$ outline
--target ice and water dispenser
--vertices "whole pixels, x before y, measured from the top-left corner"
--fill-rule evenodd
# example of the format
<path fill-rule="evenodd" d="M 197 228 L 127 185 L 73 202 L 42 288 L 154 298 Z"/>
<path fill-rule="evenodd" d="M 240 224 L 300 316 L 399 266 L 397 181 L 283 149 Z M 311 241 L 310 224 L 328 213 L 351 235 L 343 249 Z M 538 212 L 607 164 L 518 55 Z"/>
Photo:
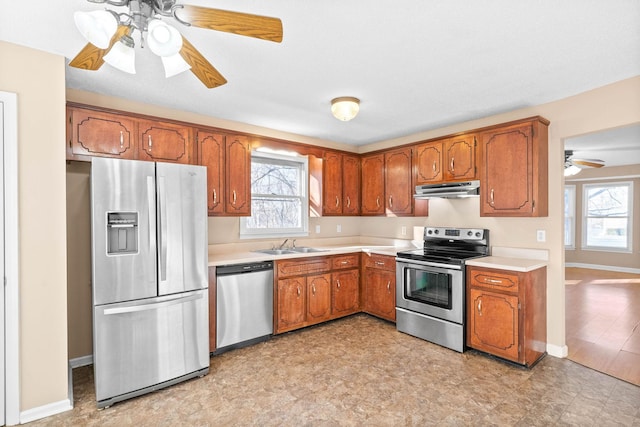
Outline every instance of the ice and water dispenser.
<path fill-rule="evenodd" d="M 107 212 L 107 254 L 111 255 L 134 254 L 138 252 L 138 212 Z"/>

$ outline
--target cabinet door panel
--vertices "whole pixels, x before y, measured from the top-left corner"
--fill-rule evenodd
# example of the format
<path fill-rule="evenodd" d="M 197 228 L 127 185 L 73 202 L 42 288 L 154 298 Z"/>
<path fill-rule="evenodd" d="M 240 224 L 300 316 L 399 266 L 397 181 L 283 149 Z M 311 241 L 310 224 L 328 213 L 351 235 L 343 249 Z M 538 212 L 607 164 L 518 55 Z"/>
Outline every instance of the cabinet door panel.
<path fill-rule="evenodd" d="M 331 316 L 331 274 L 322 274 L 324 275 L 312 276 L 307 277 L 307 324 L 313 324 L 329 320 Z"/>
<path fill-rule="evenodd" d="M 141 160 L 169 162 L 188 164 L 192 163 L 193 147 L 190 128 L 163 122 L 149 121 L 140 121 L 139 126 L 139 138 L 140 144 L 137 157 Z"/>
<path fill-rule="evenodd" d="M 244 136 L 235 135 L 226 137 L 226 171 L 225 175 L 226 187 L 226 192 L 225 197 L 227 214 L 249 216 L 251 213 L 251 146 L 248 138 Z"/>
<path fill-rule="evenodd" d="M 463 135 L 458 137 L 452 138 L 446 141 L 444 145 L 445 163 L 445 180 L 451 180 L 474 179 L 476 176 L 476 161 L 475 157 L 476 145 L 476 139 L 474 135 Z"/>
<path fill-rule="evenodd" d="M 333 286 L 332 297 L 332 314 L 337 317 L 357 312 L 359 309 L 359 274 L 358 270 L 348 270 L 341 272 L 332 274 L 332 282 Z"/>
<path fill-rule="evenodd" d="M 343 202 L 342 211 L 343 215 L 358 215 L 360 212 L 360 159 L 356 156 L 343 155 L 342 168 L 342 173 L 343 193 L 342 198 Z"/>
<path fill-rule="evenodd" d="M 504 294 L 489 292 L 470 288 L 470 342 L 472 347 L 517 362 L 519 358 L 519 320 L 518 297 Z"/>
<path fill-rule="evenodd" d="M 224 212 L 224 166 L 225 162 L 224 135 L 203 131 L 198 131 L 197 139 L 198 143 L 198 152 L 199 164 L 207 167 L 207 190 L 208 194 L 207 201 L 208 210 L 209 214 L 220 214 Z"/>
<path fill-rule="evenodd" d="M 343 185 L 342 155 L 336 152 L 326 152 L 323 161 L 323 215 L 338 215 L 343 213 L 342 187 Z"/>
<path fill-rule="evenodd" d="M 365 269 L 365 281 L 364 290 L 365 311 L 371 314 L 384 318 L 388 320 L 395 321 L 395 274 L 391 272 L 372 268 Z"/>
<path fill-rule="evenodd" d="M 303 327 L 305 323 L 305 315 L 306 285 L 304 276 L 295 278 L 278 280 L 277 303 L 277 331 L 282 332 L 298 328 Z"/>
<path fill-rule="evenodd" d="M 362 215 L 382 215 L 385 211 L 384 188 L 384 154 L 363 157 L 361 165 L 361 174 L 362 178 L 361 183 L 362 194 L 361 207 Z"/>
<path fill-rule="evenodd" d="M 136 126 L 135 121 L 124 116 L 78 109 L 73 109 L 70 114 L 71 130 L 70 140 L 71 158 L 75 155 L 79 155 L 130 159 L 134 159 L 134 140 L 136 133 Z"/>
<path fill-rule="evenodd" d="M 403 149 L 385 153 L 384 157 L 385 173 L 385 184 L 386 212 L 392 214 L 411 214 L 412 210 L 413 194 L 411 174 L 411 149 Z"/>
<path fill-rule="evenodd" d="M 414 148 L 414 165 L 416 181 L 416 185 L 431 183 L 442 181 L 443 177 L 442 162 L 442 142 L 434 142 L 420 145 Z"/>

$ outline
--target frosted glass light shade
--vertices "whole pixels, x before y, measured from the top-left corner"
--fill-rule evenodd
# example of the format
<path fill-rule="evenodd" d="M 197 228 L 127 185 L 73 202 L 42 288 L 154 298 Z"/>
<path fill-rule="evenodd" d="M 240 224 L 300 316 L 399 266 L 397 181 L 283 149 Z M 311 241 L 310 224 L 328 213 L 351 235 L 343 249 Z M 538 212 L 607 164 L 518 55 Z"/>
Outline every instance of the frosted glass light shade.
<path fill-rule="evenodd" d="M 177 29 L 157 19 L 149 21 L 147 29 L 148 33 L 147 39 L 147 43 L 152 52 L 161 57 L 169 57 L 178 53 L 182 46 L 182 37 Z"/>
<path fill-rule="evenodd" d="M 358 114 L 359 110 L 359 99 L 352 97 L 341 97 L 331 100 L 331 111 L 334 116 L 339 120 L 344 121 L 348 121 L 354 118 Z"/>
<path fill-rule="evenodd" d="M 116 32 L 118 26 L 118 22 L 115 16 L 111 13 L 105 10 L 98 10 L 90 12 L 76 11 L 74 14 L 74 20 L 77 27 L 80 32 L 86 40 L 95 46 L 101 49 L 105 49 L 109 47 L 110 41 L 113 36 Z"/>
<path fill-rule="evenodd" d="M 135 54 L 133 40 L 128 36 L 123 36 L 118 43 L 117 41 L 106 56 L 104 56 L 104 60 L 110 65 L 120 70 L 131 74 L 135 74 Z"/>
<path fill-rule="evenodd" d="M 565 177 L 572 176 L 578 174 L 581 170 L 582 169 L 574 165 L 572 165 L 570 166 L 565 168 L 564 171 L 564 175 Z"/>
<path fill-rule="evenodd" d="M 192 68 L 182 57 L 179 53 L 177 53 L 171 56 L 160 56 L 164 67 L 165 72 L 165 76 L 168 78 L 181 73 Z"/>

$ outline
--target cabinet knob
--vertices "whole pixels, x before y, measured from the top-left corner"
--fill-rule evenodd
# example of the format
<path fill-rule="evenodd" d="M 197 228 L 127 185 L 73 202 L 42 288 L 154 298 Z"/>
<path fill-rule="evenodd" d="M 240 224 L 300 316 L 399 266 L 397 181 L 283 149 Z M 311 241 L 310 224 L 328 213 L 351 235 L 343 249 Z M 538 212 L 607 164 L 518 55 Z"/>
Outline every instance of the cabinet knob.
<path fill-rule="evenodd" d="M 482 316 L 482 300 L 480 299 L 479 298 L 477 307 L 479 315 L 480 316 Z"/>

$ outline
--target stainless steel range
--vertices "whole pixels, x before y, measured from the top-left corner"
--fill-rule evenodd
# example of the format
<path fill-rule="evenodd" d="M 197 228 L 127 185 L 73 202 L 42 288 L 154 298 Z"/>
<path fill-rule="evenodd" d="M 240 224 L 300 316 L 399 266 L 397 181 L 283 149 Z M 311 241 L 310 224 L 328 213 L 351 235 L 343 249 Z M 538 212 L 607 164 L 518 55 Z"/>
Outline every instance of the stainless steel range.
<path fill-rule="evenodd" d="M 424 227 L 424 249 L 398 252 L 396 259 L 396 324 L 398 330 L 460 352 L 464 352 L 465 334 L 465 260 L 489 255 L 489 230 L 484 229 L 462 228 Z"/>

